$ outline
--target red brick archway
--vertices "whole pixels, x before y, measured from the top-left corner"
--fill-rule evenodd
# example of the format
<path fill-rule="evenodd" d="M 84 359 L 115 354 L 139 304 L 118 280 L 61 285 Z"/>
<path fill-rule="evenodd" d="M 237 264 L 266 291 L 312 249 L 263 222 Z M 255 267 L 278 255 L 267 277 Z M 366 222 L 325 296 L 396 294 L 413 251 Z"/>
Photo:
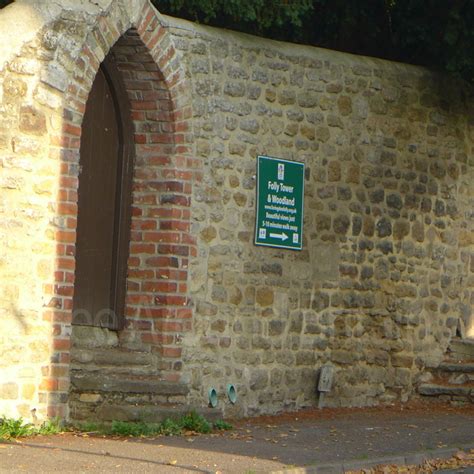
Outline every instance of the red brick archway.
<path fill-rule="evenodd" d="M 192 323 L 192 312 L 188 296 L 188 259 L 196 255 L 196 242 L 190 231 L 190 204 L 193 180 L 200 178 L 199 164 L 192 154 L 192 136 L 189 132 L 189 121 L 192 115 L 190 94 L 173 45 L 153 8 L 147 2 L 139 17 L 139 24 L 133 25 L 114 21 L 121 16 L 112 2 L 111 11 L 99 18 L 95 28 L 88 36 L 76 63 L 76 72 L 65 94 L 61 134 L 51 138 L 51 149 L 59 150 L 61 169 L 57 214 L 62 226 L 55 234 L 57 259 L 54 285 L 45 289 L 52 302 L 42 315 L 53 325 L 53 347 L 50 367 L 44 367 L 40 397 L 48 405 L 48 416 L 66 416 L 68 399 L 72 300 L 74 289 L 75 250 L 77 215 L 77 196 L 81 124 L 89 91 L 103 57 L 113 50 L 128 95 L 135 132 L 135 161 L 132 213 L 132 229 L 128 267 L 125 331 L 134 331 L 139 334 L 143 344 L 152 346 L 162 358 L 160 377 L 169 382 L 180 382 L 181 352 L 177 335 L 189 331 Z"/>

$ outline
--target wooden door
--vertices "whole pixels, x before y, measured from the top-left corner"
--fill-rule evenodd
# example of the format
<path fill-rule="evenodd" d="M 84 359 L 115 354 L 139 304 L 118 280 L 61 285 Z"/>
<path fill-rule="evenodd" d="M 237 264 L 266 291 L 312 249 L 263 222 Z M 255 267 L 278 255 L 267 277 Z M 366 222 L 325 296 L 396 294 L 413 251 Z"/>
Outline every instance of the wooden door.
<path fill-rule="evenodd" d="M 78 198 L 78 215 L 76 253 L 76 266 L 73 317 L 73 324 L 88 325 L 118 329 L 122 326 L 125 291 L 126 267 L 128 252 L 130 213 L 130 180 L 131 176 L 130 155 L 124 146 L 124 128 L 121 118 L 124 112 L 120 110 L 120 101 L 106 65 L 102 65 L 97 74 L 89 96 L 83 121 L 80 154 L 80 168 Z"/>

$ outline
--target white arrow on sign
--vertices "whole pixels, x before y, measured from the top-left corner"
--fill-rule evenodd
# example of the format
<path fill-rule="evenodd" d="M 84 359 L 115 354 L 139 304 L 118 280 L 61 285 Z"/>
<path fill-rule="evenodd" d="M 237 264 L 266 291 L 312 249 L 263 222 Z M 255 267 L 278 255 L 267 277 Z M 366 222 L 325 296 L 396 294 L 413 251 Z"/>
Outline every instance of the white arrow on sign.
<path fill-rule="evenodd" d="M 283 233 L 279 234 L 274 233 L 270 233 L 269 235 L 271 238 L 275 238 L 280 239 L 283 241 L 286 241 L 288 238 L 287 234 Z"/>

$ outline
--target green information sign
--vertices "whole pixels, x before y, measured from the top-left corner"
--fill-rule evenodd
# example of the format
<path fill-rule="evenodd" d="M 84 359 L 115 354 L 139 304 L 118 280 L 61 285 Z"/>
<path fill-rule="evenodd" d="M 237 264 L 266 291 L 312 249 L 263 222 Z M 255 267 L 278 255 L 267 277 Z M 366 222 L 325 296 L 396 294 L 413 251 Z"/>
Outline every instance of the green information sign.
<path fill-rule="evenodd" d="M 257 199 L 255 245 L 302 250 L 303 213 L 304 193 L 304 164 L 265 156 L 257 156 Z"/>

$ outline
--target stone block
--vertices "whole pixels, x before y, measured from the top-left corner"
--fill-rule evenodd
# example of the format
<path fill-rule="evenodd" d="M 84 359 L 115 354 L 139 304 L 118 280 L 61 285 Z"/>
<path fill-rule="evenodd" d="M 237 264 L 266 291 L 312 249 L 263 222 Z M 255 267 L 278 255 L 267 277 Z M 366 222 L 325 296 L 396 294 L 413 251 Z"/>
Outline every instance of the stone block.
<path fill-rule="evenodd" d="M 401 196 L 397 194 L 392 193 L 387 195 L 386 200 L 387 206 L 399 210 L 403 207 L 403 202 Z"/>
<path fill-rule="evenodd" d="M 289 327 L 289 332 L 292 333 L 301 333 L 303 325 L 303 317 L 302 313 L 298 312 L 299 313 L 293 314 L 291 315 Z"/>
<path fill-rule="evenodd" d="M 21 388 L 21 398 L 24 400 L 33 400 L 34 397 L 36 393 L 36 385 L 32 384 L 23 384 Z"/>
<path fill-rule="evenodd" d="M 423 242 L 425 237 L 424 228 L 424 224 L 418 221 L 416 221 L 412 223 L 412 229 L 411 231 L 413 239 L 414 239 L 418 242 Z"/>
<path fill-rule="evenodd" d="M 73 391 L 86 392 L 108 392 L 131 393 L 157 394 L 169 396 L 180 395 L 187 395 L 189 388 L 186 384 L 169 382 L 161 380 L 145 379 L 132 379 L 122 376 L 107 375 L 100 371 L 81 372 L 77 373 L 73 371 L 71 374 L 71 383 Z"/>
<path fill-rule="evenodd" d="M 219 332 L 221 333 L 225 331 L 227 324 L 228 323 L 224 320 L 220 319 L 219 320 L 213 321 L 211 324 L 211 330 L 214 331 Z"/>
<path fill-rule="evenodd" d="M 83 326 L 73 326 L 73 330 L 72 337 L 76 340 L 79 347 L 88 347 L 92 348 L 97 347 L 113 347 L 118 345 L 118 336 L 116 332 L 106 329 Z"/>
<path fill-rule="evenodd" d="M 332 354 L 331 360 L 336 363 L 343 364 L 352 364 L 357 361 L 357 355 L 350 351 L 339 350 L 335 350 Z"/>
<path fill-rule="evenodd" d="M 340 96 L 337 103 L 339 112 L 342 116 L 347 116 L 351 114 L 352 112 L 352 102 L 351 97 L 347 96 Z"/>
<path fill-rule="evenodd" d="M 228 295 L 228 302 L 234 305 L 238 305 L 242 302 L 243 298 L 243 295 L 241 290 L 238 287 L 234 287 L 229 290 Z"/>
<path fill-rule="evenodd" d="M 410 225 L 408 221 L 404 220 L 397 220 L 394 224 L 393 231 L 393 235 L 396 240 L 400 240 L 409 235 L 410 231 Z"/>
<path fill-rule="evenodd" d="M 390 236 L 392 233 L 392 226 L 391 221 L 387 218 L 383 217 L 377 222 L 376 226 L 377 234 L 379 238 Z"/>
<path fill-rule="evenodd" d="M 15 400 L 18 398 L 19 394 L 19 388 L 17 384 L 13 382 L 8 382 L 10 383 L 6 383 L 0 384 L 0 399 L 7 400 Z"/>
<path fill-rule="evenodd" d="M 352 192 L 349 186 L 339 186 L 337 189 L 337 198 L 338 200 L 347 201 L 351 199 L 352 197 Z"/>
<path fill-rule="evenodd" d="M 44 114 L 40 110 L 36 109 L 31 106 L 25 106 L 20 109 L 20 131 L 27 134 L 38 135 L 40 136 L 46 133 L 47 130 L 46 125 L 46 119 Z"/>
<path fill-rule="evenodd" d="M 326 230 L 330 230 L 331 226 L 331 216 L 326 214 L 317 214 L 315 220 L 316 229 L 319 233 Z"/>
<path fill-rule="evenodd" d="M 334 218 L 333 223 L 333 229 L 336 234 L 346 234 L 350 226 L 350 220 L 348 216 L 344 215 L 339 215 Z"/>
<path fill-rule="evenodd" d="M 362 218 L 359 216 L 356 215 L 352 217 L 352 234 L 353 236 L 357 236 L 361 233 L 362 227 Z"/>
<path fill-rule="evenodd" d="M 318 103 L 318 95 L 313 92 L 307 91 L 309 92 L 303 92 L 299 94 L 298 95 L 297 99 L 298 105 L 302 108 L 314 108 Z"/>
<path fill-rule="evenodd" d="M 27 83 L 21 79 L 17 78 L 13 75 L 6 77 L 3 84 L 3 92 L 4 98 L 7 102 L 11 102 L 16 101 L 20 98 L 25 96 L 27 92 L 28 88 Z"/>
<path fill-rule="evenodd" d="M 251 372 L 249 383 L 250 389 L 254 391 L 265 389 L 268 385 L 269 381 L 269 376 L 267 370 L 255 370 L 254 368 Z"/>
<path fill-rule="evenodd" d="M 278 336 L 282 334 L 283 334 L 286 325 L 284 321 L 280 320 L 273 320 L 269 322 L 268 328 L 268 332 L 269 336 Z"/>
<path fill-rule="evenodd" d="M 412 355 L 404 354 L 396 353 L 398 354 L 392 354 L 391 358 L 392 366 L 395 367 L 399 367 L 410 368 L 413 366 L 414 358 Z"/>
<path fill-rule="evenodd" d="M 107 349 L 103 350 L 99 348 L 94 350 L 87 348 L 78 348 L 76 342 L 76 345 L 71 352 L 71 361 L 84 364 L 92 363 L 96 365 L 127 367 L 135 366 L 144 367 L 149 366 L 152 362 L 152 355 L 150 352 L 126 350 L 127 349 Z"/>
<path fill-rule="evenodd" d="M 296 362 L 295 362 L 297 366 L 301 366 L 301 365 L 313 367 L 316 359 L 314 351 L 300 351 L 296 353 Z"/>
<path fill-rule="evenodd" d="M 329 128 L 324 126 L 318 126 L 316 129 L 316 139 L 321 142 L 325 143 L 329 140 L 331 136 Z"/>
<path fill-rule="evenodd" d="M 272 347 L 271 339 L 256 335 L 258 336 L 253 336 L 252 341 L 252 348 L 255 349 L 259 349 L 268 350 Z"/>
<path fill-rule="evenodd" d="M 273 304 L 274 298 L 274 294 L 273 290 L 267 287 L 260 287 L 262 288 L 257 288 L 256 295 L 256 303 L 263 307 L 271 306 Z"/>
<path fill-rule="evenodd" d="M 224 87 L 224 94 L 225 94 L 231 97 L 243 97 L 245 94 L 245 87 L 244 83 L 238 82 L 227 82 Z"/>
<path fill-rule="evenodd" d="M 208 226 L 201 231 L 200 234 L 201 239 L 205 242 L 210 242 L 213 240 L 217 237 L 217 231 L 215 227 L 213 226 Z"/>
<path fill-rule="evenodd" d="M 328 294 L 327 293 L 319 292 L 314 292 L 312 296 L 311 307 L 314 310 L 318 312 L 321 311 L 329 306 L 330 299 Z"/>
<path fill-rule="evenodd" d="M 79 397 L 79 401 L 83 403 L 96 404 L 102 400 L 102 396 L 100 394 L 92 393 L 81 393 Z"/>
<path fill-rule="evenodd" d="M 69 80 L 67 71 L 60 64 L 51 62 L 46 69 L 41 72 L 41 81 L 51 87 L 58 90 L 58 91 L 63 92 L 66 90 Z"/>
<path fill-rule="evenodd" d="M 214 316 L 216 315 L 218 311 L 218 307 L 215 305 L 211 303 L 203 301 L 199 301 L 197 304 L 197 308 L 196 309 L 197 313 L 202 315 L 205 316 Z"/>
<path fill-rule="evenodd" d="M 374 235 L 375 229 L 375 224 L 374 219 L 370 216 L 364 216 L 363 221 L 363 231 L 364 235 L 368 237 L 372 237 Z"/>
<path fill-rule="evenodd" d="M 314 244 L 311 248 L 311 260 L 313 262 L 313 273 L 312 277 L 317 280 L 336 280 L 339 276 L 340 248 L 338 244 Z"/>

